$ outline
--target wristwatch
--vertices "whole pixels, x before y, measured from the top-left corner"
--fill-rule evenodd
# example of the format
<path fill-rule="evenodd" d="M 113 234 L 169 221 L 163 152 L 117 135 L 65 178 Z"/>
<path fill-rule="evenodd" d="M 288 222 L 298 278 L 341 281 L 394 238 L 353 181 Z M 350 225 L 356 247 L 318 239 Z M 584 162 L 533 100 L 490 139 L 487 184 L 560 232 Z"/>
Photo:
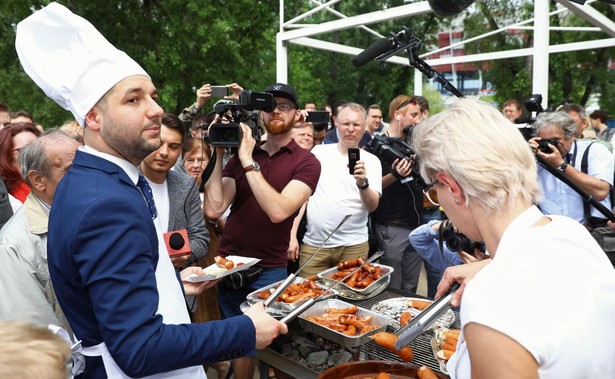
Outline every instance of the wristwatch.
<path fill-rule="evenodd" d="M 252 163 L 245 167 L 243 167 L 243 172 L 246 173 L 252 171 L 256 171 L 256 172 L 260 171 L 260 165 L 256 162 L 252 162 Z"/>
<path fill-rule="evenodd" d="M 368 188 L 369 186 L 369 182 L 367 178 L 365 178 L 365 182 L 363 186 L 361 186 L 357 184 L 357 186 L 360 190 L 364 190 Z"/>
<path fill-rule="evenodd" d="M 561 172 L 564 173 L 569 164 L 568 163 L 564 161 L 559 167 L 556 168 Z"/>

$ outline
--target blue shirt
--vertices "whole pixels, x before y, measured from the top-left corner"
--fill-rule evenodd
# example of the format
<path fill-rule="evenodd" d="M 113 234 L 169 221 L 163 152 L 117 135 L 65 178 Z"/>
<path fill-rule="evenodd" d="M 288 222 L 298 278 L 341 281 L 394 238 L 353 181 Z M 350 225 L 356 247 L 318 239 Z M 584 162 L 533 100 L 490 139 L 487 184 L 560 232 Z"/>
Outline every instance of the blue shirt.
<path fill-rule="evenodd" d="M 409 241 L 422 258 L 433 267 L 439 270 L 442 274 L 446 268 L 450 266 L 459 265 L 463 263 L 456 252 L 449 250 L 445 242 L 443 244 L 443 251 L 440 252 L 438 241 L 438 232 L 432 229 L 432 226 L 436 223 L 441 221 L 437 220 L 433 220 L 420 226 L 413 230 L 409 235 Z"/>
<path fill-rule="evenodd" d="M 539 164 L 538 169 L 538 180 L 540 188 L 543 193 L 543 198 L 539 205 L 544 214 L 563 215 L 572 218 L 581 223 L 585 223 L 584 206 L 584 202 L 581 196 L 571 188 L 541 166 Z M 582 159 L 584 153 L 590 144 L 592 145 L 589 151 L 587 174 L 595 177 L 613 185 L 614 169 L 614 165 L 613 156 L 604 145 L 590 140 L 576 140 L 571 149 L 570 153 L 572 156 L 571 166 L 580 171 Z M 598 211 L 591 206 L 590 212 L 592 217 L 604 219 L 605 217 Z M 608 195 L 604 200 L 599 202 L 608 209 L 611 209 L 611 203 Z"/>

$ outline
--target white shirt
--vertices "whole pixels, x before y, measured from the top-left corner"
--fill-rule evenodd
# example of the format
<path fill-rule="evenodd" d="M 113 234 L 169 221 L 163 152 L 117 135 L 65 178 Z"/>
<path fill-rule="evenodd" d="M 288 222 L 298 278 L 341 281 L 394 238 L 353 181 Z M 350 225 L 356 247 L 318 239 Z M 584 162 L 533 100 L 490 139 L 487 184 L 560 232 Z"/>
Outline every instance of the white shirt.
<path fill-rule="evenodd" d="M 168 188 L 168 184 L 166 178 L 163 183 L 159 184 L 152 181 L 144 175 L 152 190 L 154 201 L 158 215 L 155 222 L 159 223 L 160 230 L 164 232 L 168 232 L 169 230 L 170 205 Z"/>
<path fill-rule="evenodd" d="M 512 222 L 503 235 L 492 263 L 484 267 L 467 285 L 462 300 L 460 313 L 462 328 L 470 322 L 481 324 L 505 334 L 515 340 L 531 353 L 538 364 L 539 378 L 615 378 L 615 324 L 613 318 L 615 314 L 615 271 L 604 253 L 584 227 L 570 218 L 559 216 L 547 216 L 553 220 L 544 226 L 531 227 L 543 214 L 535 207 L 531 207 Z M 471 378 L 471 363 L 462 334 L 457 352 L 449 361 L 447 367 L 452 378 Z"/>
<path fill-rule="evenodd" d="M 361 244 L 368 240 L 367 221 L 369 212 L 362 202 L 360 196 L 360 191 L 353 176 L 349 172 L 347 154 L 342 154 L 338 149 L 338 144 L 316 145 L 312 151 L 321 164 L 321 173 L 316 190 L 308 202 L 307 211 L 308 226 L 303 242 L 312 246 L 320 246 L 330 233 L 334 230 L 345 215 L 352 214 L 343 226 L 327 241 L 323 247 L 328 248 Z M 360 150 L 360 160 L 365 163 L 367 178 L 371 189 L 382 195 L 382 172 L 379 159 L 374 155 L 364 150 Z"/>

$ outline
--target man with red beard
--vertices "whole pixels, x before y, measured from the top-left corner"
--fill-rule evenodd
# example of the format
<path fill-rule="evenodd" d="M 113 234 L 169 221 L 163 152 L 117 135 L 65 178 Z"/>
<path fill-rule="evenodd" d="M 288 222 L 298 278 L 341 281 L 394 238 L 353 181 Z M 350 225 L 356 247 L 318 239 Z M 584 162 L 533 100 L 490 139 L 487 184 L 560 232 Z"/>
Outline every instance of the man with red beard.
<path fill-rule="evenodd" d="M 248 126 L 241 123 L 243 137 L 237 152 L 222 169 L 223 148 L 216 148 L 216 165 L 206 185 L 204 208 L 207 217 L 211 220 L 217 220 L 233 203 L 217 253 L 222 256 L 237 255 L 262 259 L 257 266 L 245 271 L 246 275 L 241 282 L 224 281 L 218 285 L 219 303 L 224 318 L 242 314 L 240 306 L 250 292 L 287 278 L 287 252 L 291 227 L 300 207 L 304 204 L 315 190 L 320 175 L 321 165 L 314 155 L 298 146 L 292 138 L 292 128 L 301 116 L 298 106 L 299 102 L 294 88 L 286 84 L 276 83 L 264 91 L 273 95 L 276 106 L 271 112 L 260 111 L 261 120 L 267 131 L 267 140 L 263 142 L 255 141 Z M 254 358 L 241 358 L 233 361 L 234 377 L 240 379 L 254 377 Z"/>

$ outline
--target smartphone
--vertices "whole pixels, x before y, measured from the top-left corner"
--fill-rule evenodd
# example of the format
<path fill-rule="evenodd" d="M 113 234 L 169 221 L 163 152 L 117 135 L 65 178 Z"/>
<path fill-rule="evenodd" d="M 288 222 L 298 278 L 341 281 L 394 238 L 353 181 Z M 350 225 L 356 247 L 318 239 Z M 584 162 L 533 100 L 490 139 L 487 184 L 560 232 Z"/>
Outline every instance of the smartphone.
<path fill-rule="evenodd" d="M 225 86 L 211 86 L 211 96 L 214 97 L 218 97 L 222 98 L 228 95 L 228 88 Z"/>
<path fill-rule="evenodd" d="M 354 171 L 356 164 L 360 159 L 360 149 L 358 148 L 348 148 L 348 161 L 349 173 L 354 176 Z"/>
<path fill-rule="evenodd" d="M 313 124 L 317 124 L 328 123 L 329 121 L 329 113 L 326 111 L 308 111 L 308 115 L 306 118 L 306 122 L 312 122 Z"/>

